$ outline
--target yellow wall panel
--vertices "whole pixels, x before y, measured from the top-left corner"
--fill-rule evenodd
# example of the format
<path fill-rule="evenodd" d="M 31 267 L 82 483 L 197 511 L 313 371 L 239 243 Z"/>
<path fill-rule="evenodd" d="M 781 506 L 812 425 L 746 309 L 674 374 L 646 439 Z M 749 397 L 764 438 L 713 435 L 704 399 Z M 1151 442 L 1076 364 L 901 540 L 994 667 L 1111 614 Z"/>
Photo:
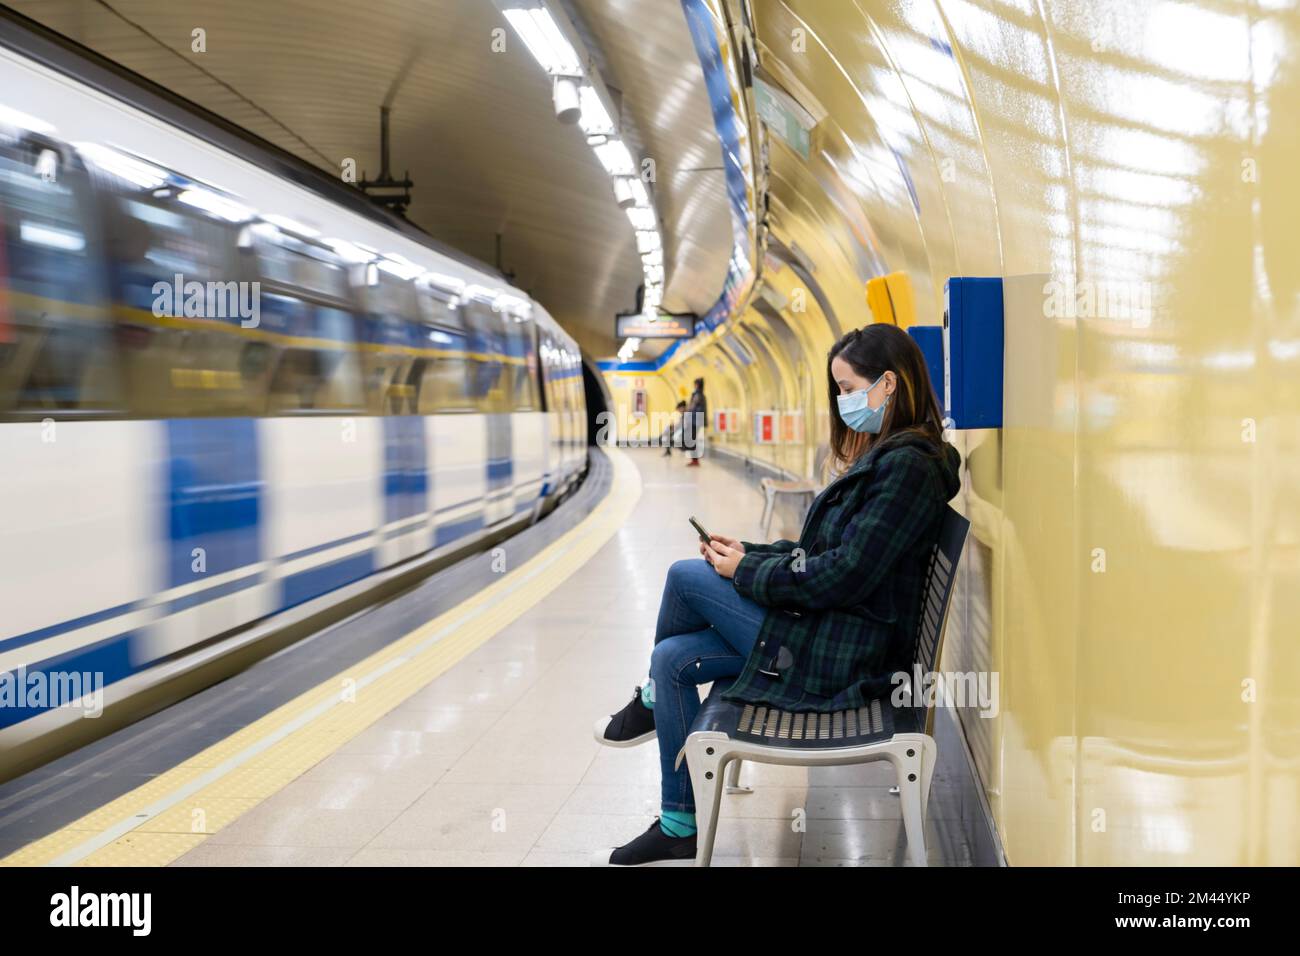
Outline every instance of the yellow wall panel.
<path fill-rule="evenodd" d="M 1282 6 L 1114 0 L 989 3 L 978 0 L 752 0 L 759 54 L 813 94 L 824 111 L 807 161 L 774 138 L 768 139 L 771 233 L 802 259 L 830 310 L 778 311 L 799 342 L 793 350 L 762 330 L 771 313 L 740 315 L 726 332 L 749 349 L 780 352 L 746 365 L 712 340 L 663 373 L 673 383 L 703 373 L 736 408 L 802 407 L 810 438 L 803 449 L 747 450 L 808 474 L 812 447 L 826 433 L 825 352 L 837 334 L 890 314 L 899 325 L 940 323 L 944 280 L 953 275 L 1003 275 L 1006 293 L 1005 426 L 953 436 L 965 459 L 958 505 L 974 525 L 958 584 L 943 668 L 998 675 L 997 715 L 959 714 L 1007 857 L 1014 864 L 1300 864 L 1300 341 L 1300 273 L 1296 269 L 1300 142 L 1289 119 L 1300 106 L 1300 17 Z M 807 284 L 791 270 L 766 260 L 765 280 L 785 298 Z M 807 47 L 792 50 L 791 31 L 802 30 Z M 899 309 L 905 281 L 914 307 Z"/>

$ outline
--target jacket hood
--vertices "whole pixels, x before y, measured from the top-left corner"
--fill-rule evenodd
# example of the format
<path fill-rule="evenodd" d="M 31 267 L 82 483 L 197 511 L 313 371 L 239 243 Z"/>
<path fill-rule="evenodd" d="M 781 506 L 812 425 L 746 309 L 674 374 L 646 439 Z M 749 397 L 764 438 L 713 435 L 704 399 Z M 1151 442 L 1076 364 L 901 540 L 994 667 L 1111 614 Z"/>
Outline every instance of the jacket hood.
<path fill-rule="evenodd" d="M 943 458 L 933 457 L 933 447 L 928 440 L 914 432 L 903 432 L 892 435 L 874 447 L 849 469 L 849 473 L 861 470 L 867 462 L 889 451 L 904 447 L 916 447 L 925 454 L 933 469 L 937 480 L 944 493 L 944 501 L 950 501 L 960 489 L 960 480 L 959 471 L 961 460 L 960 455 L 956 448 L 946 441 L 943 444 Z"/>

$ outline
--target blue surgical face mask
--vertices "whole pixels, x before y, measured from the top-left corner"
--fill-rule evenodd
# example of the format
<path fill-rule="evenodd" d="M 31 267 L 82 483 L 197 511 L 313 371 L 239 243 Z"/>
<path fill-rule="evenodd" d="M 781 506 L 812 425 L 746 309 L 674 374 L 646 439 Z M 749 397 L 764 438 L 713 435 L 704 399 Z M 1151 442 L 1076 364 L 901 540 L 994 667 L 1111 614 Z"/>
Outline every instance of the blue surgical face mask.
<path fill-rule="evenodd" d="M 879 407 L 872 409 L 868 404 L 868 394 L 884 380 L 883 375 L 869 387 L 847 394 L 838 395 L 837 400 L 840 416 L 847 426 L 855 431 L 878 434 L 882 425 L 885 409 L 890 401 L 888 396 Z"/>

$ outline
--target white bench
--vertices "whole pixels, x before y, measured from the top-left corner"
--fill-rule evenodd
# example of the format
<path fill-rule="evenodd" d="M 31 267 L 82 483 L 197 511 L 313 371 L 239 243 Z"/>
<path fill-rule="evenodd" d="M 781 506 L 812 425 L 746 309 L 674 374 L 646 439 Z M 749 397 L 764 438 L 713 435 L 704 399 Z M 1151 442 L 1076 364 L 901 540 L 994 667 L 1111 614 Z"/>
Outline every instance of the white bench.
<path fill-rule="evenodd" d="M 760 523 L 764 535 L 770 535 L 770 528 L 778 497 L 785 495 L 806 499 L 802 510 L 801 519 L 824 486 L 817 480 L 807 479 L 782 480 L 766 477 L 760 480 L 760 489 L 764 496 L 764 507 Z M 814 474 L 820 478 L 829 449 L 827 445 L 820 445 L 815 453 Z"/>

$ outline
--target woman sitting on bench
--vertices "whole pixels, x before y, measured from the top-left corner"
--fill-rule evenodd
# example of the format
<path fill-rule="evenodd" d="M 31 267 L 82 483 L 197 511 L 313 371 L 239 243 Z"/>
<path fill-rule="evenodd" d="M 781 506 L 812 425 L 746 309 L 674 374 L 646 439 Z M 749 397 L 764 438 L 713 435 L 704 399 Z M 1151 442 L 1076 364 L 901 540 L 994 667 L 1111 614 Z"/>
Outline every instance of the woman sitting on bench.
<path fill-rule="evenodd" d="M 942 418 L 921 351 L 909 335 L 895 326 L 876 324 L 849 333 L 831 348 L 828 358 L 831 465 L 837 477 L 814 499 L 798 540 L 756 544 L 716 535 L 700 545 L 701 558 L 676 561 L 667 575 L 650 663 L 650 679 L 620 712 L 596 721 L 595 739 L 611 747 L 631 747 L 657 737 L 661 767 L 661 816 L 640 836 L 592 861 L 600 865 L 690 864 L 696 853 L 695 803 L 688 768 L 675 766 L 700 706 L 698 686 L 722 679 L 731 683 L 723 697 L 793 711 L 830 712 L 859 707 L 890 692 L 894 674 L 907 671 L 912 656 L 928 556 L 937 538 L 944 508 L 959 488 L 957 451 L 942 438 Z"/>

